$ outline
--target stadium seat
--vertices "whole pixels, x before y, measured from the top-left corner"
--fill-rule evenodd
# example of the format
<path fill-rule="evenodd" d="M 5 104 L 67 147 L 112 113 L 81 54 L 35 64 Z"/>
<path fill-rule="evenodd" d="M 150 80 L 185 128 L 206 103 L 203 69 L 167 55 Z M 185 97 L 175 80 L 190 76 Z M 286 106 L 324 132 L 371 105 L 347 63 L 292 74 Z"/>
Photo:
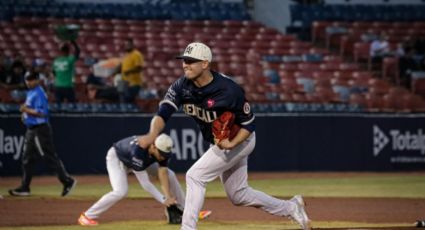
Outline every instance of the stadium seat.
<path fill-rule="evenodd" d="M 398 85 L 400 84 L 399 68 L 398 62 L 399 64 L 398 58 L 394 57 L 384 57 L 382 63 L 382 78 L 385 79 L 389 79 L 391 80 Z"/>
<path fill-rule="evenodd" d="M 326 27 L 330 26 L 332 23 L 333 22 L 325 21 L 314 21 L 312 24 L 312 32 L 311 36 L 312 38 L 312 42 L 315 43 L 320 41 L 324 41 L 326 37 L 325 31 Z"/>
<path fill-rule="evenodd" d="M 387 81 L 379 79 L 373 78 L 368 81 L 369 88 L 369 92 L 374 93 L 372 94 L 382 95 L 388 93 L 390 88 L 390 84 Z"/>
<path fill-rule="evenodd" d="M 350 94 L 349 100 L 349 104 L 352 105 L 358 105 L 364 108 L 366 108 L 368 104 L 367 105 L 367 101 L 364 95 L 359 93 L 352 93 L 354 94 Z"/>
<path fill-rule="evenodd" d="M 371 65 L 371 60 L 369 51 L 370 49 L 370 44 L 368 43 L 361 42 L 358 42 L 354 43 L 353 53 L 353 57 L 355 62 L 358 63 L 362 61 L 366 61 L 367 65 L 367 67 L 370 71 Z"/>
<path fill-rule="evenodd" d="M 304 92 L 304 88 L 301 84 L 300 86 L 295 79 L 287 78 L 281 80 L 281 88 L 283 92 L 291 93 L 296 92 Z"/>
<path fill-rule="evenodd" d="M 379 95 L 372 93 L 366 93 L 365 97 L 367 105 L 367 110 L 371 112 L 379 112 L 383 111 L 384 107 L 384 102 L 382 96 L 383 95 Z"/>
<path fill-rule="evenodd" d="M 403 103 L 403 108 L 404 108 L 406 112 L 421 112 L 421 113 L 425 112 L 425 100 L 420 96 L 412 94 L 407 94 L 402 97 Z"/>
<path fill-rule="evenodd" d="M 320 67 L 323 71 L 336 71 L 340 69 L 340 63 L 336 62 L 328 62 L 321 64 Z"/>
<path fill-rule="evenodd" d="M 330 87 L 324 86 L 323 85 L 319 86 L 316 85 L 314 93 L 315 97 L 316 96 L 320 103 L 330 103 L 341 102 L 339 95 L 336 94 Z"/>
<path fill-rule="evenodd" d="M 392 93 L 388 93 L 383 96 L 383 102 L 384 104 L 383 111 L 388 112 L 402 112 L 406 111 L 405 104 L 403 100 L 404 95 L 397 95 Z"/>

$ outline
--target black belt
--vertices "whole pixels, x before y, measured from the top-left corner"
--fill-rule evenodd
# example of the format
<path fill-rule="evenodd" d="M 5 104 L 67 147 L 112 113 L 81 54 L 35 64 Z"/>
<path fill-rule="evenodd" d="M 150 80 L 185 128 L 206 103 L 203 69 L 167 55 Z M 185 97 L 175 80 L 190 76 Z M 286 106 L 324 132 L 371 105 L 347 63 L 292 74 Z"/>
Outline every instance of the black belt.
<path fill-rule="evenodd" d="M 28 127 L 28 129 L 32 130 L 33 129 L 39 128 L 45 126 L 49 125 L 47 124 L 49 123 L 43 123 L 41 124 L 33 125 Z"/>

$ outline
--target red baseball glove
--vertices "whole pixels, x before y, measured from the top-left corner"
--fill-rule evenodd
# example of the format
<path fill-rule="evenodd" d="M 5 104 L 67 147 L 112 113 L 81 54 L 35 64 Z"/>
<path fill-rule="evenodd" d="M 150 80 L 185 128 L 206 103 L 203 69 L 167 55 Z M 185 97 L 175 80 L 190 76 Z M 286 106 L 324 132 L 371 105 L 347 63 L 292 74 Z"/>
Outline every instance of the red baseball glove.
<path fill-rule="evenodd" d="M 216 143 L 228 138 L 231 141 L 236 135 L 240 128 L 238 125 L 234 124 L 235 116 L 233 113 L 229 112 L 224 112 L 223 114 L 219 116 L 216 120 L 213 121 L 212 126 L 212 132 L 214 136 Z"/>

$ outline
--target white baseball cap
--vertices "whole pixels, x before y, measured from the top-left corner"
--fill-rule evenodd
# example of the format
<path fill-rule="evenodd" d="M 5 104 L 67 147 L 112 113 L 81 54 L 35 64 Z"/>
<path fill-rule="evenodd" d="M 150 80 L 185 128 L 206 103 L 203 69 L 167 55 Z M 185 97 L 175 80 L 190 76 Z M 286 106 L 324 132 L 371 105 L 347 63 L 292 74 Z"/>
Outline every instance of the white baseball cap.
<path fill-rule="evenodd" d="M 171 150 L 173 146 L 173 141 L 171 137 L 166 134 L 163 133 L 156 138 L 154 143 L 157 149 L 159 150 L 162 155 L 167 155 L 171 153 Z"/>
<path fill-rule="evenodd" d="M 188 45 L 181 56 L 175 57 L 178 59 L 192 60 L 197 61 L 202 61 L 206 60 L 210 62 L 211 62 L 212 58 L 212 53 L 210 48 L 206 45 L 202 43 L 198 42 L 193 42 Z"/>

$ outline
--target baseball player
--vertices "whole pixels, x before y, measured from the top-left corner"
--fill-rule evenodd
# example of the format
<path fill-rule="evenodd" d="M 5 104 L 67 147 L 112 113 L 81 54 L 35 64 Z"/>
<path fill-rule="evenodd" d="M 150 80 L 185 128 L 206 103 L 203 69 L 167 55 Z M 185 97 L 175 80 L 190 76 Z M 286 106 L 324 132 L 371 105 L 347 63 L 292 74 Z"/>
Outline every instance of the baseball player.
<path fill-rule="evenodd" d="M 81 214 L 78 220 L 79 224 L 85 226 L 89 226 L 98 225 L 97 218 L 112 206 L 127 195 L 128 188 L 127 175 L 127 171 L 133 171 L 141 186 L 153 196 L 158 201 L 167 207 L 167 216 L 169 223 L 176 224 L 181 222 L 182 209 L 184 208 L 184 194 L 180 185 L 174 172 L 168 168 L 168 164 L 173 144 L 172 138 L 165 134 L 161 134 L 155 140 L 154 144 L 138 146 L 138 136 L 133 136 L 125 138 L 117 142 L 109 149 L 106 157 L 108 173 L 113 190 L 106 194 L 86 211 Z M 148 174 L 155 175 L 157 174 L 164 194 L 163 196 L 150 181 Z M 206 219 L 212 212 L 207 210 L 199 213 L 199 219 Z"/>
<path fill-rule="evenodd" d="M 181 107 L 185 113 L 193 118 L 197 123 L 205 140 L 211 143 L 210 147 L 194 165 L 186 172 L 186 185 L 187 189 L 186 200 L 181 229 L 186 230 L 197 229 L 197 216 L 203 205 L 207 183 L 219 177 L 225 189 L 226 194 L 234 205 L 255 207 L 274 215 L 290 217 L 300 224 L 303 229 L 310 229 L 310 221 L 304 209 L 304 200 L 299 194 L 288 200 L 281 200 L 249 187 L 247 180 L 247 162 L 249 154 L 253 151 L 255 144 L 255 118 L 245 97 L 243 89 L 228 77 L 220 73 L 210 70 L 210 64 L 212 60 L 212 54 L 210 48 L 202 43 L 195 42 L 188 45 L 181 56 L 177 57 L 183 61 L 182 66 L 185 74 L 171 85 L 160 105 L 157 114 L 153 117 L 148 134 L 139 139 L 139 145 L 145 146 L 153 142 L 158 134 L 162 131 L 171 115 Z"/>

